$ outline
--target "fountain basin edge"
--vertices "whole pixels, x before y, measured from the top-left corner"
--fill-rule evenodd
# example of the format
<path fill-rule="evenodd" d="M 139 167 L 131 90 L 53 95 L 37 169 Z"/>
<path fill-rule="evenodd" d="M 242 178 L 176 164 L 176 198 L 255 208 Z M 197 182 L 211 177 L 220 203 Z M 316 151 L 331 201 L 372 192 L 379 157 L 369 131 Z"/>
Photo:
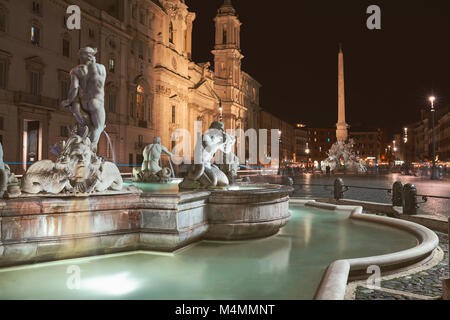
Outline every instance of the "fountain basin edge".
<path fill-rule="evenodd" d="M 396 272 L 400 269 L 420 265 L 425 263 L 431 259 L 435 250 L 439 244 L 439 240 L 436 234 L 429 229 L 419 224 L 403 220 L 392 218 L 362 213 L 362 206 L 340 205 L 335 205 L 327 203 L 321 203 L 314 200 L 294 198 L 289 201 L 293 205 L 317 207 L 322 209 L 345 212 L 349 214 L 348 219 L 359 220 L 389 226 L 409 233 L 415 236 L 418 243 L 415 247 L 397 252 L 377 256 L 338 260 L 331 263 L 324 273 L 320 284 L 316 291 L 314 299 L 319 300 L 344 300 L 346 289 L 348 281 L 364 279 L 368 278 L 372 273 L 367 271 L 370 266 L 379 266 L 382 276 Z"/>
<path fill-rule="evenodd" d="M 277 185 L 261 185 L 249 190 L 231 191 L 191 191 L 168 194 L 140 192 L 110 195 L 93 195 L 89 197 L 59 197 L 31 196 L 0 200 L 0 267 L 130 251 L 145 250 L 172 252 L 197 241 L 213 239 L 233 241 L 266 237 L 274 234 L 289 221 L 289 194 L 293 188 Z"/>

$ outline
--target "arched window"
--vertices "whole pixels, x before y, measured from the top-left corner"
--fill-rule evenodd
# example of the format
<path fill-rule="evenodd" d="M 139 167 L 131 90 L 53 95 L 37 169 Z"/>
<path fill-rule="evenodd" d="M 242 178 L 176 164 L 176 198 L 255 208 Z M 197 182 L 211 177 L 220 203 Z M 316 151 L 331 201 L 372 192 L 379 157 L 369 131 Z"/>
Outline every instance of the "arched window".
<path fill-rule="evenodd" d="M 137 89 L 136 100 L 136 104 L 137 116 L 138 120 L 146 121 L 145 120 L 145 93 L 144 88 L 140 85 L 138 85 Z"/>
<path fill-rule="evenodd" d="M 170 43 L 172 43 L 173 45 L 174 41 L 174 29 L 172 21 L 170 21 L 169 26 L 169 39 Z"/>
<path fill-rule="evenodd" d="M 222 42 L 223 44 L 227 44 L 227 33 L 226 26 L 224 26 L 223 33 L 223 37 L 222 41 L 223 40 Z"/>

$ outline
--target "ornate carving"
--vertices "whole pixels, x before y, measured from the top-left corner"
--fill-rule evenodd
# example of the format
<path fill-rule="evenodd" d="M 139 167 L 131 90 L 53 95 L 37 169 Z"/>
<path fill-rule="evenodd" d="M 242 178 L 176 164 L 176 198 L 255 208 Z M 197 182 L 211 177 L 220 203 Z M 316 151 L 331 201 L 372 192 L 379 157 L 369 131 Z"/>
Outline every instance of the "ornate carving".
<path fill-rule="evenodd" d="M 52 151 L 58 154 L 56 161 L 46 160 L 39 161 L 32 165 L 23 176 L 21 183 L 21 188 L 23 192 L 32 194 L 43 193 L 57 194 L 62 193 L 72 193 L 76 195 L 83 195 L 110 190 L 118 191 L 122 189 L 123 182 L 119 171 L 115 164 L 106 161 L 102 158 L 97 156 L 91 149 L 91 142 L 88 136 L 88 130 L 85 130 L 84 136 L 79 136 L 73 129 L 69 139 L 53 147 Z"/>

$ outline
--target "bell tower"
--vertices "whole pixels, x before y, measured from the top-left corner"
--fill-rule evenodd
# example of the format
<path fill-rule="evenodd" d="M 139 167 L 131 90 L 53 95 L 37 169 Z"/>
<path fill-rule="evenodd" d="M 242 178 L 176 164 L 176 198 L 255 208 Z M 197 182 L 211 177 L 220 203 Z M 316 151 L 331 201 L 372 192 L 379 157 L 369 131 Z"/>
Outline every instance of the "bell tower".
<path fill-rule="evenodd" d="M 241 23 L 236 15 L 236 11 L 231 2 L 231 0 L 225 0 L 223 4 L 219 9 L 217 15 L 214 20 L 215 22 L 215 47 L 212 52 L 214 56 L 214 64 L 215 76 L 228 84 L 239 86 L 239 82 L 241 69 L 241 61 L 243 57 L 240 51 L 240 33 Z"/>
<path fill-rule="evenodd" d="M 243 106 L 243 96 L 241 90 L 242 79 L 241 62 L 244 57 L 241 52 L 240 47 L 240 37 L 241 23 L 230 0 L 225 0 L 219 9 L 215 18 L 215 46 L 212 52 L 214 56 L 214 88 L 220 98 L 223 109 L 223 120 L 227 129 L 234 129 L 241 126 L 242 115 L 245 115 L 246 110 Z"/>

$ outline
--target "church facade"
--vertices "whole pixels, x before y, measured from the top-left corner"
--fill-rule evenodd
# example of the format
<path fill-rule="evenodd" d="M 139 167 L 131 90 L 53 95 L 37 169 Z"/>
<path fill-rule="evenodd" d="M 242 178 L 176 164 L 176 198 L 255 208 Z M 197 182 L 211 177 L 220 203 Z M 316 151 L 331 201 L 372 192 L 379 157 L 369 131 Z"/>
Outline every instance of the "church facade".
<path fill-rule="evenodd" d="M 259 128 L 259 93 L 261 85 L 241 68 L 240 32 L 241 24 L 230 0 L 226 0 L 218 10 L 215 20 L 215 45 L 213 49 L 214 61 L 199 63 L 192 61 L 192 31 L 196 15 L 191 12 L 183 0 L 80 0 L 67 2 L 62 0 L 40 0 L 8 1 L 0 0 L 0 135 L 5 153 L 5 161 L 15 164 L 10 166 L 17 173 L 23 172 L 29 164 L 42 159 L 52 159 L 50 147 L 68 136 L 67 128 L 75 122 L 70 112 L 60 107 L 61 101 L 66 98 L 70 84 L 69 70 L 78 64 L 78 49 L 89 45 L 98 49 L 97 61 L 105 65 L 108 73 L 105 89 L 106 129 L 112 144 L 102 135 L 99 146 L 99 154 L 113 161 L 113 149 L 116 162 L 125 166 L 140 164 L 143 147 L 159 135 L 163 144 L 172 149 L 176 142 L 172 142 L 172 133 L 178 129 L 188 130 L 193 135 L 195 121 L 202 121 L 204 131 L 213 120 L 223 119 L 227 129 Z M 67 18 L 66 9 L 71 4 L 79 5 L 82 13 L 81 30 L 68 30 L 65 23 Z M 184 154 L 184 158 L 190 158 L 193 154 Z"/>

